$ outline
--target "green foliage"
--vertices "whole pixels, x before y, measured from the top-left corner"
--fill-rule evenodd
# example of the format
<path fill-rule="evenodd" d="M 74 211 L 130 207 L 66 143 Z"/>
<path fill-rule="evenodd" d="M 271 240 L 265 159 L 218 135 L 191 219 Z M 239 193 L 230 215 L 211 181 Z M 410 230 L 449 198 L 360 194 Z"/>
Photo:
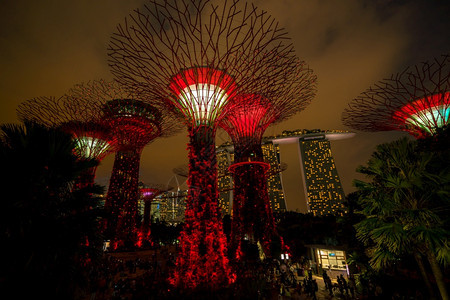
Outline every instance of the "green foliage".
<path fill-rule="evenodd" d="M 366 166 L 359 167 L 357 171 L 367 176 L 371 180 L 367 182 L 359 180 L 354 182 L 359 194 L 360 214 L 364 215 L 365 219 L 355 225 L 357 237 L 369 247 L 370 265 L 376 269 L 385 268 L 403 256 L 409 254 L 413 251 L 418 251 L 425 256 L 428 250 L 436 254 L 441 263 L 448 264 L 449 250 L 447 241 L 450 234 L 449 227 L 445 226 L 449 205 L 449 189 L 450 181 L 448 163 L 442 163 L 438 169 L 439 161 L 442 157 L 437 152 L 418 147 L 418 142 L 404 138 L 390 143 L 379 145 Z"/>
<path fill-rule="evenodd" d="M 79 286 L 86 282 L 87 267 L 95 262 L 102 240 L 97 227 L 100 211 L 97 200 L 93 195 L 103 191 L 98 186 L 72 191 L 74 180 L 86 169 L 93 166 L 95 162 L 78 160 L 74 153 L 74 145 L 71 136 L 57 130 L 43 127 L 36 124 L 27 123 L 23 125 L 8 124 L 0 126 L 0 161 L 2 176 L 0 184 L 2 207 L 0 211 L 0 243 L 2 247 L 2 256 L 5 260 L 0 271 L 0 282 L 10 289 L 15 289 L 16 295 L 29 292 L 36 296 L 41 294 L 49 298 L 69 299 L 75 297 L 75 292 Z M 26 281 L 27 289 L 21 288 Z"/>
<path fill-rule="evenodd" d="M 182 223 L 175 225 L 171 225 L 164 221 L 159 221 L 159 218 L 156 222 L 151 224 L 151 237 L 153 242 L 159 244 L 163 244 L 168 245 L 175 244 L 180 235 L 184 223 Z"/>
<path fill-rule="evenodd" d="M 297 258 L 308 255 L 305 245 L 319 244 L 331 246 L 342 246 L 352 251 L 359 247 L 359 244 L 355 237 L 355 231 L 353 227 L 354 222 L 353 215 L 347 215 L 343 217 L 337 217 L 332 215 L 322 216 L 314 216 L 311 214 L 304 214 L 291 211 L 275 214 L 277 222 L 277 230 L 283 238 L 284 242 L 289 246 L 292 252 Z"/>

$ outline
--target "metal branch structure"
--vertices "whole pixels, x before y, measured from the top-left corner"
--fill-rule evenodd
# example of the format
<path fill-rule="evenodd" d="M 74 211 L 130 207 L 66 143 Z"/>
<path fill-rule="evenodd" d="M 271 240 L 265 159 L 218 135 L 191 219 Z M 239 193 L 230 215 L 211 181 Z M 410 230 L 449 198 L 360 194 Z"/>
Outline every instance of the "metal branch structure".
<path fill-rule="evenodd" d="M 226 256 L 227 244 L 217 203 L 217 166 L 214 141 L 217 124 L 229 109 L 229 100 L 240 94 L 258 94 L 262 86 L 266 87 L 264 96 L 270 99 L 281 89 L 287 90 L 303 79 L 294 77 L 300 63 L 285 31 L 270 15 L 254 6 L 237 0 L 215 2 L 207 0 L 149 0 L 142 10 L 137 9 L 118 27 L 109 44 L 110 65 L 117 81 L 162 103 L 176 112 L 187 126 L 189 134 L 189 175 L 188 179 L 189 191 L 186 204 L 185 225 L 180 237 L 180 249 L 171 282 L 179 288 L 193 290 L 200 287 L 214 290 L 233 282 L 235 278 Z"/>
<path fill-rule="evenodd" d="M 28 121 L 35 122 L 50 127 L 57 127 L 72 135 L 75 145 L 75 153 L 79 159 L 95 160 L 99 162 L 110 153 L 115 151 L 117 144 L 115 138 L 112 134 L 111 127 L 103 120 L 100 112 L 85 99 L 77 99 L 73 101 L 65 95 L 59 98 L 53 97 L 39 97 L 22 102 L 17 109 L 18 118 L 22 121 Z M 74 185 L 75 188 L 82 188 L 93 184 L 94 182 L 97 165 L 85 171 L 76 181 Z"/>
<path fill-rule="evenodd" d="M 352 101 L 342 114 L 342 119 L 344 124 L 358 130 L 367 131 L 384 131 L 395 130 L 406 131 L 417 138 L 433 135 L 437 129 L 449 124 L 450 110 L 450 55 L 446 54 L 439 58 L 410 67 L 402 72 L 380 81 Z"/>
<path fill-rule="evenodd" d="M 172 114 L 162 107 L 149 104 L 148 99 L 123 89 L 118 83 L 101 80 L 95 80 L 87 83 L 75 85 L 68 93 L 68 98 L 77 101 L 84 99 L 101 112 L 102 118 L 111 128 L 111 133 L 116 140 L 117 148 L 105 204 L 108 217 L 105 232 L 106 237 L 110 239 L 110 246 L 112 250 L 122 247 L 130 248 L 138 245 L 139 241 L 138 215 L 139 183 L 139 171 L 141 154 L 144 147 L 159 137 L 172 135 L 181 127 L 171 118 Z"/>
<path fill-rule="evenodd" d="M 262 247 L 266 256 L 271 256 L 273 242 L 282 245 L 282 240 L 276 231 L 276 227 L 270 206 L 267 182 L 267 173 L 271 166 L 264 161 L 261 145 L 263 135 L 268 126 L 285 120 L 306 107 L 315 95 L 316 87 L 316 77 L 308 67 L 303 62 L 290 74 L 280 74 L 274 75 L 274 80 L 281 80 L 280 76 L 286 81 L 296 82 L 296 85 L 281 86 L 276 89 L 270 86 L 261 86 L 258 94 L 238 94 L 230 101 L 228 113 L 221 119 L 219 124 L 230 136 L 234 145 L 234 164 L 229 167 L 233 177 L 234 186 L 233 193 L 233 210 L 231 247 L 236 259 L 240 260 L 243 254 L 241 245 L 244 239 L 254 243 L 259 243 Z M 271 98 L 266 98 L 265 95 L 271 95 Z"/>

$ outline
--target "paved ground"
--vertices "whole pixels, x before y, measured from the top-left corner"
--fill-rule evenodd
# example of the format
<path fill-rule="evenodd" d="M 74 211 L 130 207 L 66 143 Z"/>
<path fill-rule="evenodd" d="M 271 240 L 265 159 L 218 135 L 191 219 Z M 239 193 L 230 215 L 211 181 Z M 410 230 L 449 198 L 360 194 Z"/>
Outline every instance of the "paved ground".
<path fill-rule="evenodd" d="M 330 299 L 328 300 L 335 299 L 357 299 L 346 295 L 341 295 L 338 290 L 334 291 L 333 292 L 333 297 L 329 294 L 328 290 L 325 289 L 325 285 L 323 279 L 319 276 L 313 275 L 313 279 L 315 279 L 318 285 L 318 291 L 316 294 L 316 299 Z M 293 289 L 289 289 L 291 290 L 291 296 L 287 296 L 279 297 L 279 299 L 299 299 L 303 300 L 310 299 L 314 299 L 303 292 L 300 296 L 298 293 L 296 293 Z M 297 276 L 297 280 L 301 280 L 302 283 L 304 278 L 305 277 L 301 277 Z M 332 279 L 333 284 L 338 282 L 334 279 Z"/>
<path fill-rule="evenodd" d="M 110 255 L 123 261 L 134 260 L 138 258 L 145 260 L 151 260 L 155 259 L 154 254 L 156 254 L 157 260 L 161 262 L 161 267 L 166 268 L 165 263 L 168 253 L 174 251 L 174 249 L 170 249 L 170 251 L 164 251 L 164 253 L 160 250 L 152 250 L 128 253 L 127 252 L 121 253 L 114 253 Z M 349 296 L 341 295 L 338 290 L 334 291 L 334 295 L 330 296 L 329 292 L 325 288 L 324 282 L 321 276 L 312 275 L 318 285 L 318 291 L 316 294 L 316 299 L 353 299 Z M 308 300 L 315 298 L 308 296 L 304 291 L 300 296 L 294 288 L 288 288 L 288 295 L 282 296 L 278 295 L 274 290 L 273 299 L 269 300 L 292 299 Z M 123 271 L 114 275 L 112 279 L 115 283 L 122 278 L 126 278 L 131 279 L 140 277 L 144 275 L 145 270 L 137 268 L 135 272 L 131 273 L 126 270 Z M 113 290 L 111 286 L 104 294 L 103 298 L 99 295 L 96 297 L 91 295 L 88 299 L 110 299 Z M 327 272 L 332 279 L 333 284 L 337 282 L 335 277 L 343 272 L 335 271 L 337 272 Z M 303 276 L 296 276 L 296 280 L 301 282 L 303 286 Z"/>

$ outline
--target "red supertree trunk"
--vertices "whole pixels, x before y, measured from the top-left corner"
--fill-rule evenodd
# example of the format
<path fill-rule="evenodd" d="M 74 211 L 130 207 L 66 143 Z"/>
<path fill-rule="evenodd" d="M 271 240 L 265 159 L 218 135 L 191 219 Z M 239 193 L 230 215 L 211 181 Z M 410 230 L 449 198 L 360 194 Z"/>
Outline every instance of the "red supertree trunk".
<path fill-rule="evenodd" d="M 266 173 L 270 166 L 263 162 L 263 157 L 261 148 L 258 144 L 251 147 L 244 147 L 237 145 L 235 149 L 235 160 L 238 161 L 229 168 L 233 174 L 234 188 L 232 230 L 232 241 L 231 246 L 237 260 L 241 258 L 242 253 L 241 248 L 242 241 L 245 237 L 255 243 L 259 241 L 266 255 L 270 256 L 272 240 L 280 236 L 277 234 L 268 194 Z"/>
<path fill-rule="evenodd" d="M 288 108 L 269 100 L 258 94 L 242 94 L 235 97 L 232 101 L 228 113 L 221 121 L 220 126 L 226 130 L 232 138 L 234 146 L 234 164 L 230 166 L 230 170 L 233 174 L 234 186 L 233 198 L 232 241 L 232 252 L 238 262 L 243 254 L 241 250 L 242 240 L 247 239 L 253 244 L 260 243 L 266 256 L 272 256 L 272 241 L 280 240 L 276 230 L 269 199 L 267 183 L 266 172 L 270 167 L 264 160 L 261 145 L 262 136 L 268 126 L 276 120 L 289 112 Z"/>
<path fill-rule="evenodd" d="M 107 234 L 112 238 L 111 243 L 113 250 L 123 246 L 131 247 L 137 243 L 137 225 L 139 190 L 138 185 L 141 150 L 139 149 L 134 151 L 121 151 L 117 152 L 113 167 L 109 188 L 106 200 L 105 206 L 109 214 L 108 223 L 108 229 Z"/>
<path fill-rule="evenodd" d="M 227 285 L 234 280 L 226 254 L 227 250 L 227 241 L 223 229 L 222 221 L 217 204 L 218 193 L 217 188 L 217 164 L 215 155 L 214 136 L 213 128 L 206 126 L 200 126 L 189 131 L 190 142 L 188 146 L 189 154 L 189 192 L 186 203 L 185 224 L 180 237 L 180 251 L 177 257 L 175 273 L 172 278 L 173 284 L 184 289 L 193 290 L 197 288 L 202 288 L 213 290 Z"/>

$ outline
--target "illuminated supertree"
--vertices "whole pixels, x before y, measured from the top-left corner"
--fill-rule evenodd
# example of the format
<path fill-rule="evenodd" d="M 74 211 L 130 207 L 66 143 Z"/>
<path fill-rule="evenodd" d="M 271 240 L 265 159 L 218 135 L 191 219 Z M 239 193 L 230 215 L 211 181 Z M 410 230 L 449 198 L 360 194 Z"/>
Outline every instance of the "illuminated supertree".
<path fill-rule="evenodd" d="M 450 55 L 446 54 L 441 58 L 419 64 L 408 68 L 401 73 L 392 76 L 388 79 L 381 80 L 352 101 L 343 113 L 342 118 L 344 124 L 362 131 L 382 131 L 397 130 L 406 131 L 417 138 L 433 135 L 437 129 L 448 125 L 450 114 Z"/>
<path fill-rule="evenodd" d="M 215 154 L 215 135 L 217 124 L 228 110 L 228 100 L 241 93 L 257 93 L 262 85 L 276 88 L 280 85 L 292 85 L 283 81 L 286 76 L 275 76 L 275 74 L 293 74 L 297 69 L 299 62 L 290 43 L 286 43 L 286 33 L 271 16 L 253 6 L 236 0 L 217 3 L 207 0 L 149 0 L 143 10 L 136 10 L 124 24 L 119 26 L 110 43 L 109 52 L 112 72 L 123 85 L 143 92 L 156 101 L 161 100 L 179 114 L 189 129 L 189 175 L 188 179 L 189 191 L 186 205 L 185 224 L 180 237 L 180 250 L 177 257 L 175 272 L 171 280 L 174 285 L 184 289 L 194 289 L 201 287 L 212 290 L 228 284 L 235 279 L 226 256 L 227 244 L 217 203 L 217 164 Z"/>
<path fill-rule="evenodd" d="M 138 200 L 140 195 L 139 190 L 139 170 L 141 153 L 145 146 L 157 138 L 163 136 L 168 136 L 176 132 L 180 127 L 174 122 L 169 112 L 162 113 L 164 108 L 151 105 L 144 99 L 137 94 L 124 91 L 118 83 L 100 80 L 74 86 L 68 93 L 70 99 L 86 99 L 102 113 L 102 119 L 110 126 L 117 145 L 117 149 L 105 204 L 105 208 L 108 213 L 105 235 L 111 240 L 110 245 L 113 250 L 123 246 L 130 247 L 138 244 Z"/>
<path fill-rule="evenodd" d="M 154 198 L 164 192 L 172 189 L 173 187 L 163 185 L 154 184 L 150 185 L 146 185 L 140 189 L 140 193 L 142 196 L 144 203 L 144 212 L 141 226 L 140 230 L 138 234 L 138 239 L 137 246 L 141 247 L 140 246 L 151 243 L 151 236 L 150 238 L 151 230 L 151 204 Z"/>
<path fill-rule="evenodd" d="M 299 64 L 297 70 L 289 74 L 275 74 L 274 80 L 283 78 L 283 81 L 293 83 L 289 85 L 281 85 L 277 88 L 261 86 L 258 94 L 240 94 L 230 101 L 229 111 L 219 124 L 231 137 L 234 145 L 234 164 L 229 167 L 233 177 L 234 186 L 233 197 L 232 242 L 231 246 L 237 260 L 242 256 L 241 245 L 243 238 L 247 239 L 254 243 L 259 242 L 267 256 L 271 255 L 272 242 L 278 238 L 278 245 L 283 243 L 276 232 L 275 223 L 273 218 L 268 194 L 266 173 L 271 166 L 264 161 L 261 143 L 263 135 L 268 126 L 285 120 L 289 117 L 302 110 L 307 106 L 315 95 L 316 87 L 316 76 L 303 64 Z M 271 95 L 270 99 L 261 95 Z"/>
<path fill-rule="evenodd" d="M 57 127 L 72 135 L 75 145 L 75 153 L 80 159 L 95 160 L 99 163 L 105 157 L 110 153 L 115 151 L 116 143 L 110 127 L 102 118 L 101 113 L 85 99 L 70 99 L 66 96 L 58 98 L 52 97 L 39 97 L 24 102 L 19 105 L 17 112 L 19 119 L 23 121 L 31 121 L 51 127 Z M 85 171 L 75 182 L 74 188 L 82 188 L 93 184 L 94 182 L 97 166 L 93 166 Z"/>

